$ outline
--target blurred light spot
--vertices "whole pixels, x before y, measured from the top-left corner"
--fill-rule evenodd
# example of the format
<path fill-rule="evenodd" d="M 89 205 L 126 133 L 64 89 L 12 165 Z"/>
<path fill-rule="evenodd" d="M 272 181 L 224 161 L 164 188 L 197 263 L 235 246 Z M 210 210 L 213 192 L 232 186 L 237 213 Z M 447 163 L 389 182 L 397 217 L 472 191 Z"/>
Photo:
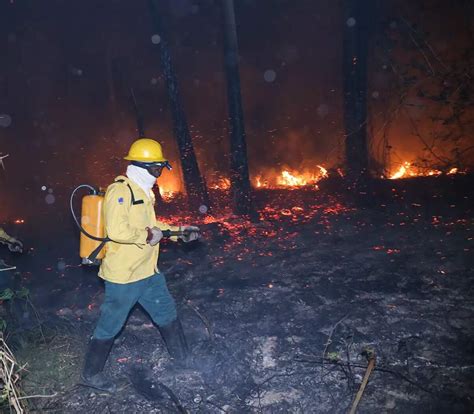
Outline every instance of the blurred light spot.
<path fill-rule="evenodd" d="M 354 27 L 356 24 L 356 19 L 352 17 L 351 17 L 347 19 L 346 23 L 348 27 Z"/>
<path fill-rule="evenodd" d="M 47 187 L 43 185 L 41 188 L 42 191 L 46 191 Z"/>
<path fill-rule="evenodd" d="M 64 260 L 59 260 L 57 264 L 57 267 L 58 271 L 62 271 L 61 272 L 65 270 L 66 268 L 66 264 Z"/>
<path fill-rule="evenodd" d="M 76 68 L 77 67 L 72 67 L 71 69 L 71 73 L 74 75 L 78 76 L 82 76 L 83 72 L 82 69 Z"/>
<path fill-rule="evenodd" d="M 89 216 L 82 216 L 81 219 L 81 223 L 82 225 L 86 225 L 90 223 L 90 219 Z"/>
<path fill-rule="evenodd" d="M 375 99 L 378 99 L 380 95 L 381 94 L 377 91 L 375 91 L 372 93 L 372 97 Z"/>
<path fill-rule="evenodd" d="M 6 114 L 1 114 L 0 117 L 0 126 L 5 128 L 10 126 L 12 122 L 12 119 L 10 115 Z"/>
<path fill-rule="evenodd" d="M 157 78 L 152 78 L 150 82 L 152 85 L 156 85 L 158 82 Z"/>
<path fill-rule="evenodd" d="M 53 204 L 54 204 L 55 200 L 55 196 L 52 194 L 48 194 L 45 198 L 45 202 L 50 205 Z"/>
<path fill-rule="evenodd" d="M 161 37 L 157 34 L 155 34 L 151 36 L 151 40 L 153 44 L 159 44 L 161 40 Z"/>
<path fill-rule="evenodd" d="M 264 73 L 264 80 L 267 82 L 271 82 L 275 81 L 276 77 L 276 73 L 275 71 L 270 69 L 271 70 L 266 70 Z"/>
<path fill-rule="evenodd" d="M 53 193 L 53 189 L 51 188 L 49 188 L 48 191 L 49 194 L 52 194 Z"/>
<path fill-rule="evenodd" d="M 199 212 L 202 214 L 206 214 L 208 210 L 208 207 L 205 205 L 201 205 L 199 208 Z"/>
<path fill-rule="evenodd" d="M 318 117 L 319 115 L 322 119 L 323 118 L 327 116 L 329 112 L 329 108 L 328 105 L 324 104 L 322 104 L 318 106 L 317 111 Z"/>

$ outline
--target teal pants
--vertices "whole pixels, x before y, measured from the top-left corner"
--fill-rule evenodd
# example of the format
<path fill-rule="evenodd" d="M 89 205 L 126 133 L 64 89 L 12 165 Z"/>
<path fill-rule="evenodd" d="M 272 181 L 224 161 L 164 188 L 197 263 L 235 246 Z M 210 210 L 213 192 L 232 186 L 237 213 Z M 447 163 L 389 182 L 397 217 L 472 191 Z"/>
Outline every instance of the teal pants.
<path fill-rule="evenodd" d="M 115 337 L 123 327 L 132 308 L 138 302 L 150 316 L 154 323 L 160 326 L 167 325 L 175 320 L 177 315 L 175 302 L 168 290 L 165 278 L 162 274 L 157 273 L 149 277 L 140 281 L 124 284 L 119 284 L 105 281 L 105 296 L 100 315 L 96 328 L 93 335 L 94 339 L 110 339 Z"/>

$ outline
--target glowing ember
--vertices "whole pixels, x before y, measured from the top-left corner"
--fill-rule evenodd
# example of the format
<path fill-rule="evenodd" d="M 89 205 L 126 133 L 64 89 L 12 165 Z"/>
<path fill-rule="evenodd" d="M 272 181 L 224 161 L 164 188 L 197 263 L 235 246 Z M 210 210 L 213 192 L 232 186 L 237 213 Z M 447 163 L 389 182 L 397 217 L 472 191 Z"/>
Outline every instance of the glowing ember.
<path fill-rule="evenodd" d="M 216 182 L 210 184 L 209 187 L 209 188 L 219 190 L 217 189 L 223 190 L 227 190 L 230 188 L 231 184 L 229 179 L 224 177 L 219 177 Z"/>
<path fill-rule="evenodd" d="M 173 198 L 176 194 L 178 192 L 174 191 L 165 189 L 164 188 L 160 186 L 159 189 L 160 194 L 163 199 L 165 200 L 169 200 Z"/>

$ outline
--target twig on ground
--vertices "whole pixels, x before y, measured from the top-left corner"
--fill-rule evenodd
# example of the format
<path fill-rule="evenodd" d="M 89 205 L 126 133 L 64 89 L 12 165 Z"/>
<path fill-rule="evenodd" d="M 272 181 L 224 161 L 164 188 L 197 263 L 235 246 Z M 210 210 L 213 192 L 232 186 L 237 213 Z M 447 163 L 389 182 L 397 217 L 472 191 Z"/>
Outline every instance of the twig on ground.
<path fill-rule="evenodd" d="M 356 411 L 368 382 L 370 376 L 375 366 L 376 357 L 374 352 L 369 352 L 368 355 L 368 364 L 364 377 L 351 408 L 351 409 L 348 414 L 355 414 Z"/>
<path fill-rule="evenodd" d="M 56 391 L 54 394 L 46 395 L 40 395 L 42 394 L 36 395 L 30 395 L 19 397 L 18 400 L 28 399 L 37 398 L 52 398 L 57 396 L 58 394 Z"/>
<path fill-rule="evenodd" d="M 399 372 L 386 368 L 378 366 L 374 368 L 375 371 L 384 372 L 398 377 L 415 386 L 425 392 L 431 394 L 434 392 L 421 385 L 407 376 Z M 313 357 L 309 357 L 312 359 L 294 359 L 295 362 L 309 363 L 318 364 L 324 364 L 323 359 L 314 359 Z M 324 358 L 325 361 L 339 366 L 345 366 L 347 363 L 340 361 L 336 361 L 328 358 Z M 366 366 L 358 364 L 351 364 L 351 368 L 361 368 L 365 369 Z"/>
<path fill-rule="evenodd" d="M 208 319 L 193 305 L 192 306 L 191 300 L 187 299 L 185 299 L 185 304 L 194 311 L 204 324 L 208 333 L 209 338 L 211 342 L 214 342 L 214 335 L 211 324 L 210 323 Z"/>
<path fill-rule="evenodd" d="M 8 402 L 10 406 L 10 410 L 18 414 L 22 414 L 26 412 L 26 409 L 24 405 L 21 401 L 20 392 L 20 387 L 19 383 L 20 379 L 19 371 L 21 370 L 11 351 L 5 341 L 2 335 L 0 333 L 0 381 L 6 398 L 8 398 Z"/>
<path fill-rule="evenodd" d="M 225 413 L 229 412 L 225 410 L 225 409 L 214 403 L 213 402 L 206 399 L 205 402 L 210 405 L 216 408 L 222 412 Z"/>
<path fill-rule="evenodd" d="M 338 325 L 342 323 L 349 315 L 350 314 L 346 314 L 346 315 L 333 325 L 330 332 L 327 340 L 325 344 L 325 347 L 322 354 L 322 362 L 323 360 L 321 367 L 321 377 L 323 376 L 324 370 L 324 362 L 328 348 L 332 342 L 332 336 L 334 333 Z"/>
<path fill-rule="evenodd" d="M 354 376 L 352 371 L 351 364 L 350 352 L 353 341 L 353 337 L 351 335 L 351 339 L 349 343 L 344 340 L 343 341 L 346 346 L 345 347 L 347 361 L 348 377 L 348 383 L 349 389 L 352 393 L 352 391 L 354 387 Z"/>
<path fill-rule="evenodd" d="M 41 318 L 40 320 L 40 316 L 36 308 L 32 302 L 28 294 L 26 297 L 26 303 L 30 306 L 34 313 L 38 323 L 38 327 L 42 337 L 44 343 L 46 343 L 46 339 L 44 333 Z"/>

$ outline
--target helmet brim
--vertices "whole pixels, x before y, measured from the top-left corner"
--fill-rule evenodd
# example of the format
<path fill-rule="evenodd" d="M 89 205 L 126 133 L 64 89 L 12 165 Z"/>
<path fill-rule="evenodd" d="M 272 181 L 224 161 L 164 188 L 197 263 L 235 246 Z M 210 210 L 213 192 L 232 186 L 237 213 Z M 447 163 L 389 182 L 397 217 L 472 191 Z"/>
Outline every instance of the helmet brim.
<path fill-rule="evenodd" d="M 165 162 L 168 161 L 168 160 L 164 158 L 158 159 L 153 159 L 142 157 L 133 157 L 127 156 L 122 159 L 130 161 L 135 161 L 149 163 Z"/>

